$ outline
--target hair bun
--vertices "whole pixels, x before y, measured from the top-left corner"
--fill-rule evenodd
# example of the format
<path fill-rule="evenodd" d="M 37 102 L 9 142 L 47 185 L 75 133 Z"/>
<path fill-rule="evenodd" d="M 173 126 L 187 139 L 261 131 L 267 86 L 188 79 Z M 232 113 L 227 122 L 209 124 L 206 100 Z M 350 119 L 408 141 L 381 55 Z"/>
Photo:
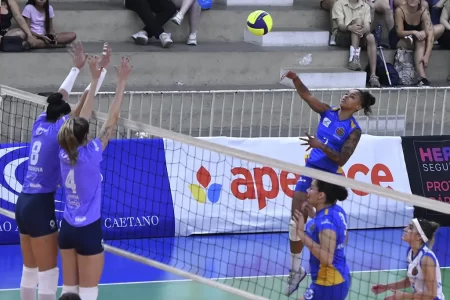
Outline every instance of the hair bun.
<path fill-rule="evenodd" d="M 334 190 L 334 194 L 335 194 L 337 200 L 342 201 L 346 200 L 348 197 L 348 192 L 346 188 L 341 186 L 335 186 Z"/>
<path fill-rule="evenodd" d="M 47 99 L 47 103 L 51 105 L 58 105 L 64 103 L 63 96 L 61 93 L 57 92 L 50 95 Z"/>
<path fill-rule="evenodd" d="M 369 102 L 370 106 L 373 106 L 375 104 L 376 100 L 376 98 L 372 95 L 370 95 Z"/>

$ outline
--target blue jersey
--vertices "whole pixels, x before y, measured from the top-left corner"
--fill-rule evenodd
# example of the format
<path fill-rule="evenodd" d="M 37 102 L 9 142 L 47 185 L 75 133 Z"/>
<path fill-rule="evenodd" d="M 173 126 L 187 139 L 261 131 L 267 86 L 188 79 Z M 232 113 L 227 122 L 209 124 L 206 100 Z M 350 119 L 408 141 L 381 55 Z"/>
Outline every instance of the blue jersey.
<path fill-rule="evenodd" d="M 350 273 L 346 261 L 344 250 L 347 232 L 347 217 L 345 211 L 338 205 L 336 204 L 323 209 L 317 212 L 315 217 L 306 224 L 306 234 L 317 243 L 320 244 L 319 235 L 323 230 L 333 230 L 336 234 L 336 246 L 332 266 L 321 266 L 319 259 L 312 254 L 310 256 L 311 277 L 314 283 L 321 286 L 334 286 L 350 280 Z"/>
<path fill-rule="evenodd" d="M 26 176 L 25 177 L 22 192 L 29 194 L 48 193 L 55 192 L 60 182 L 60 166 L 58 158 L 59 146 L 57 139 L 57 135 L 64 122 L 69 118 L 69 114 L 52 123 L 46 121 L 46 114 L 44 111 L 36 120 L 33 125 L 32 132 L 32 136 L 30 146 L 30 151 Z"/>
<path fill-rule="evenodd" d="M 101 216 L 101 182 L 102 178 L 100 166 L 102 159 L 102 146 L 101 142 L 98 138 L 91 141 L 86 145 L 78 148 L 78 157 L 76 163 L 72 166 L 68 157 L 64 150 L 60 150 L 59 156 L 61 164 L 61 175 L 65 189 L 65 197 L 66 203 L 64 211 L 64 218 L 71 226 L 78 227 L 86 226 L 97 221 Z"/>
<path fill-rule="evenodd" d="M 319 140 L 335 151 L 341 152 L 344 143 L 355 129 L 361 129 L 353 116 L 351 118 L 343 120 L 339 120 L 339 114 L 338 116 L 339 108 L 337 107 L 333 107 L 319 115 L 321 116 L 316 135 Z M 314 148 L 307 158 L 307 164 L 312 165 L 317 168 L 334 173 L 342 173 L 341 166 L 340 166 L 329 158 L 327 156 L 321 149 Z"/>

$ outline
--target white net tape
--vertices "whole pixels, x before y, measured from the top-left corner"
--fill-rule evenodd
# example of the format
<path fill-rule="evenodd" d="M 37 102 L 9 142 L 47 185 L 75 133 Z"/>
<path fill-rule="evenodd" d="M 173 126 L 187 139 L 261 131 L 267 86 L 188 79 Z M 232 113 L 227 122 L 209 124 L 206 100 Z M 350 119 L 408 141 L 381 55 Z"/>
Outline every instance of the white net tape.
<path fill-rule="evenodd" d="M 213 143 L 200 139 L 181 134 L 171 131 L 121 118 L 118 124 L 129 130 L 140 133 L 140 137 L 154 136 L 172 140 L 198 148 L 204 149 L 232 157 L 296 174 L 300 174 L 357 190 L 403 202 L 409 205 L 417 206 L 447 214 L 450 214 L 450 205 L 418 196 L 404 193 L 379 186 L 358 181 L 341 176 L 313 169 L 287 163 L 283 161 Z M 226 291 L 246 299 L 267 299 L 248 292 L 181 270 L 148 258 L 134 254 L 112 246 L 105 245 L 105 250 L 142 263 L 207 285 L 216 288 Z M 7 95 L 38 104 L 45 105 L 46 98 L 21 91 L 9 88 L 2 87 L 2 95 Z M 94 118 L 102 122 L 107 119 L 107 115 L 103 113 L 94 113 Z M 0 213 L 14 219 L 14 214 L 8 210 L 0 209 Z"/>

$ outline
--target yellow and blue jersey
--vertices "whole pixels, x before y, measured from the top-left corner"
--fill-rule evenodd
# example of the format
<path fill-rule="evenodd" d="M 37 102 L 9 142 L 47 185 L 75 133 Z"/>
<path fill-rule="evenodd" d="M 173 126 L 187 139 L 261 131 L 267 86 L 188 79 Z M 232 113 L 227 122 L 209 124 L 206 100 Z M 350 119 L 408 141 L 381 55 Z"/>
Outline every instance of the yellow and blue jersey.
<path fill-rule="evenodd" d="M 320 114 L 320 120 L 317 131 L 316 136 L 319 140 L 335 151 L 340 152 L 345 142 L 353 131 L 360 128 L 356 120 L 353 116 L 344 120 L 339 120 L 339 107 L 333 107 L 328 110 Z M 342 173 L 341 167 L 335 162 L 330 159 L 322 150 L 315 148 L 310 153 L 307 158 L 307 165 L 311 167 L 331 172 L 332 173 Z"/>
<path fill-rule="evenodd" d="M 305 292 L 305 299 L 344 300 L 348 293 L 350 286 L 350 274 L 344 251 L 347 233 L 347 216 L 344 210 L 336 204 L 316 212 L 316 217 L 309 221 L 306 225 L 306 234 L 317 243 L 320 244 L 319 236 L 322 231 L 327 230 L 333 230 L 336 234 L 336 246 L 332 266 L 327 266 L 321 265 L 319 259 L 312 254 L 310 256 L 310 263 L 312 282 L 311 286 Z"/>

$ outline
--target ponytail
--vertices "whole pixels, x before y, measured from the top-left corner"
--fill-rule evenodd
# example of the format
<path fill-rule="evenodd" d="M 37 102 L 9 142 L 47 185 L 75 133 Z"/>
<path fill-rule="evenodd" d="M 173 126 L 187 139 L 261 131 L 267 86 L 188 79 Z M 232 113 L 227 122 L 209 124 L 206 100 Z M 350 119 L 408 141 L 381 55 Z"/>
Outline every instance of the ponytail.
<path fill-rule="evenodd" d="M 78 148 L 79 144 L 75 136 L 74 131 L 74 119 L 68 118 L 62 126 L 58 133 L 58 142 L 63 150 L 67 153 L 71 165 L 73 165 L 77 162 L 78 154 Z"/>

